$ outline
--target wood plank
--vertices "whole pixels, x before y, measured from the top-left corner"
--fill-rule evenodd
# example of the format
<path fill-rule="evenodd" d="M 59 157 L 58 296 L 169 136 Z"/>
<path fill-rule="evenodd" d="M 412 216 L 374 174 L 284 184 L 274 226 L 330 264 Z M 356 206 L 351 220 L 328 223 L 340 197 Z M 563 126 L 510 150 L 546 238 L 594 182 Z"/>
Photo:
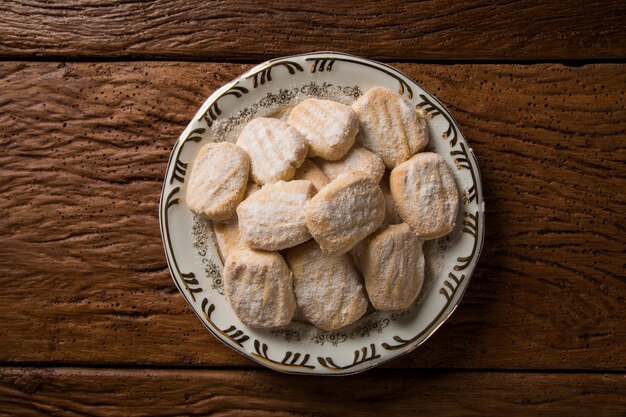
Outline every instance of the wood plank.
<path fill-rule="evenodd" d="M 0 372 L 0 415 L 21 416 L 53 415 L 62 416 L 176 416 L 180 415 L 295 416 L 307 415 L 394 416 L 419 415 L 456 416 L 589 416 L 622 416 L 626 405 L 626 374 L 566 374 L 475 372 L 371 371 L 365 374 L 343 378 L 301 377 L 284 375 L 265 370 L 246 371 L 228 370 L 128 370 L 63 368 L 59 369 L 3 368 Z"/>
<path fill-rule="evenodd" d="M 249 2 L 238 0 L 223 0 L 209 3 L 174 0 L 120 2 L 109 0 L 95 2 L 57 1 L 53 2 L 17 0 L 0 4 L 0 57 L 16 59 L 30 59 L 34 56 L 60 60 L 68 58 L 180 59 L 224 61 L 241 60 L 258 60 L 322 49 L 343 51 L 386 60 L 445 59 L 493 59 L 502 60 L 525 59 L 545 60 L 560 59 L 613 59 L 626 57 L 626 6 L 618 0 L 591 3 L 581 0 L 538 2 L 530 0 L 497 2 L 482 0 L 455 2 L 440 0 L 430 2 L 378 1 L 362 1 L 357 4 L 333 0 L 303 3 L 298 0 Z"/>
<path fill-rule="evenodd" d="M 185 63 L 10 63 L 0 63 L 0 146 L 0 191 L 2 195 L 0 227 L 0 333 L 3 337 L 0 361 L 19 362 L 251 365 L 249 361 L 215 341 L 192 315 L 171 281 L 164 260 L 157 221 L 157 206 L 164 168 L 175 139 L 203 101 L 215 88 L 249 68 L 244 65 Z M 486 242 L 480 266 L 457 313 L 426 345 L 388 366 L 403 367 L 577 369 L 626 369 L 625 201 L 626 161 L 626 65 L 592 65 L 576 68 L 557 65 L 404 65 L 398 66 L 449 105 L 479 158 L 486 198 Z"/>

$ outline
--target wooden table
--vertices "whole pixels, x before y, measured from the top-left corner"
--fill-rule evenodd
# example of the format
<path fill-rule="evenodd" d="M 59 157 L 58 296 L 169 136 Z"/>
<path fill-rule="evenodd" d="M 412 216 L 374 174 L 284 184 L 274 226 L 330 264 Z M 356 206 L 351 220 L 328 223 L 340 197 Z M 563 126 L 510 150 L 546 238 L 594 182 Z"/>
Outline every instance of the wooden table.
<path fill-rule="evenodd" d="M 0 228 L 0 415 L 126 416 L 145 415 L 302 415 L 625 416 L 626 408 L 626 6 L 621 0 L 597 4 L 576 0 L 546 2 L 438 1 L 412 4 L 394 1 L 326 2 L 260 2 L 113 1 L 6 1 L 0 2 L 0 188 L 2 192 Z M 165 261 L 157 221 L 157 205 L 167 159 L 178 135 L 210 92 L 260 61 L 273 57 L 321 49 L 344 51 L 392 63 L 439 97 L 452 110 L 479 159 L 486 199 L 486 241 L 479 267 L 457 312 L 427 344 L 379 369 L 345 378 L 294 377 L 263 369 L 218 342 L 204 330 L 172 283 Z"/>

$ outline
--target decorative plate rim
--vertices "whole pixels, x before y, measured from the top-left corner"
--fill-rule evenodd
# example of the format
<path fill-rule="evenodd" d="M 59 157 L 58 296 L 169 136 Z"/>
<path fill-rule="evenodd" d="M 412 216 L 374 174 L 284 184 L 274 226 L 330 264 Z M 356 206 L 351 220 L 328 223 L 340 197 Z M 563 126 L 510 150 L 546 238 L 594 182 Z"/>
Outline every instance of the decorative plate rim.
<path fill-rule="evenodd" d="M 319 61 L 328 62 L 318 55 L 331 55 L 336 58 L 331 61 L 339 60 L 343 57 L 349 58 L 349 62 L 360 63 L 374 69 L 379 70 L 396 79 L 400 85 L 400 92 L 404 94 L 404 88 L 408 89 L 409 98 L 413 99 L 411 83 L 423 90 L 437 105 L 426 99 L 424 108 L 431 106 L 426 114 L 437 111 L 437 116 L 441 115 L 449 122 L 449 128 L 461 135 L 460 127 L 451 113 L 440 100 L 401 71 L 387 64 L 346 53 L 333 51 L 318 51 L 270 59 L 255 66 L 216 90 L 205 101 L 175 143 L 169 157 L 159 203 L 159 225 L 169 272 L 176 286 L 191 309 L 208 331 L 217 339 L 240 354 L 253 361 L 278 372 L 289 374 L 326 376 L 346 376 L 366 371 L 409 353 L 428 340 L 452 315 L 460 303 L 470 283 L 483 249 L 485 229 L 484 222 L 484 204 L 481 175 L 475 155 L 464 137 L 461 143 L 466 142 L 467 148 L 462 145 L 462 151 L 471 173 L 475 170 L 474 182 L 476 203 L 478 207 L 475 218 L 468 212 L 475 222 L 473 226 L 475 240 L 471 258 L 467 267 L 467 276 L 463 275 L 464 286 L 453 276 L 458 285 L 449 295 L 445 294 L 447 301 L 438 314 L 423 330 L 400 347 L 388 348 L 386 342 L 380 344 L 387 350 L 398 350 L 396 354 L 375 362 L 375 345 L 371 344 L 373 358 L 366 360 L 367 347 L 363 347 L 363 362 L 357 363 L 359 351 L 355 351 L 355 364 L 344 369 L 332 368 L 325 365 L 321 356 L 317 359 L 325 369 L 320 372 L 295 371 L 272 365 L 286 365 L 287 355 L 282 363 L 268 358 L 266 351 L 261 352 L 259 340 L 255 339 L 255 349 L 258 354 L 248 352 L 242 345 L 215 325 L 215 330 L 204 320 L 211 321 L 203 303 L 202 308 L 205 318 L 201 316 L 194 304 L 183 289 L 172 266 L 177 265 L 168 228 L 167 211 L 173 204 L 170 199 L 172 192 L 166 198 L 165 194 L 170 178 L 170 170 L 175 176 L 176 170 L 171 170 L 175 154 L 178 149 L 177 159 L 185 142 L 191 139 L 197 129 L 188 131 L 193 123 L 204 119 L 211 128 L 211 121 L 207 117 L 214 105 L 218 113 L 217 102 L 223 96 L 237 93 L 237 85 L 241 81 L 254 76 L 254 82 L 256 87 L 258 73 L 264 75 L 275 65 L 296 58 L 310 57 L 314 64 L 310 72 L 314 72 Z M 296 364 L 288 367 L 307 369 L 311 367 Z M 176 272 L 182 276 L 182 272 L 176 266 Z M 362 367 L 358 366 L 366 362 L 371 362 Z M 456 302 L 450 305 L 456 297 Z M 263 349 L 267 348 L 263 342 Z M 236 91 L 232 92 L 234 86 Z M 457 292 L 459 286 L 461 291 Z"/>

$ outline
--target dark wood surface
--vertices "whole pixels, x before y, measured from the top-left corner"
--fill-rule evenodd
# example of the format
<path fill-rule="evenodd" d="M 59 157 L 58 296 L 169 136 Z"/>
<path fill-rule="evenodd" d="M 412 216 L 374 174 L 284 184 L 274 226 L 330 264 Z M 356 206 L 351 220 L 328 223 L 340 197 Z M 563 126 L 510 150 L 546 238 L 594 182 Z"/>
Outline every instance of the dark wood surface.
<path fill-rule="evenodd" d="M 103 2 L 0 2 L 0 232 L 0 415 L 381 415 L 473 415 L 624 416 L 626 411 L 626 118 L 626 8 L 622 2 L 394 2 L 326 3 L 273 2 L 271 9 L 249 2 Z M 423 347 L 376 370 L 346 378 L 314 378 L 287 376 L 265 370 L 219 343 L 201 326 L 173 285 L 164 258 L 157 220 L 158 197 L 169 152 L 183 128 L 210 93 L 251 66 L 266 58 L 320 49 L 335 49 L 389 61 L 441 99 L 450 108 L 477 156 L 482 175 L 486 204 L 486 240 L 480 263 L 462 303 L 450 320 Z"/>
<path fill-rule="evenodd" d="M 533 416 L 568 417 L 589 415 L 589 410 L 596 410 L 595 416 L 619 416 L 626 408 L 626 374 L 577 374 L 573 375 L 537 373 L 475 372 L 375 371 L 347 378 L 336 378 L 284 376 L 268 370 L 136 370 L 73 368 L 9 368 L 0 369 L 0 416 L 22 415 L 27 416 L 41 415 L 96 416 L 109 417 L 203 415 L 238 416 L 348 416 L 357 415 L 377 417 L 383 415 L 411 416 L 415 415 L 454 416 Z"/>
<path fill-rule="evenodd" d="M 622 1 L 598 1 L 570 0 L 539 2 L 532 0 L 509 1 L 471 0 L 458 2 L 445 0 L 428 1 L 372 0 L 355 2 L 330 0 L 307 2 L 292 0 L 276 2 L 231 0 L 196 2 L 183 0 L 133 1 L 16 1 L 3 1 L 0 5 L 0 56 L 15 59 L 42 57 L 53 59 L 98 58 L 154 58 L 226 61 L 239 60 L 262 60 L 284 55 L 322 50 L 339 50 L 378 59 L 399 60 L 430 59 L 443 60 L 590 59 L 622 59 L 626 53 L 626 7 Z"/>
<path fill-rule="evenodd" d="M 1 333 L 5 334 L 0 359 L 10 362 L 253 366 L 252 362 L 225 347 L 204 330 L 173 286 L 163 255 L 157 220 L 157 207 L 164 168 L 174 142 L 203 99 L 223 83 L 248 69 L 248 65 L 185 63 L 5 63 L 0 66 L 0 91 L 5 91 L 0 116 L 2 151 L 0 181 L 3 192 L 0 255 L 4 273 L 0 277 Z M 626 119 L 626 73 L 622 65 L 596 65 L 574 68 L 552 65 L 396 65 L 448 104 L 477 155 L 483 177 L 486 205 L 486 241 L 480 266 L 458 311 L 431 341 L 408 356 L 390 363 L 390 367 L 557 369 L 626 369 L 623 342 L 626 338 L 626 280 L 624 276 L 624 195 L 615 191 L 626 188 L 626 125 L 613 122 Z"/>

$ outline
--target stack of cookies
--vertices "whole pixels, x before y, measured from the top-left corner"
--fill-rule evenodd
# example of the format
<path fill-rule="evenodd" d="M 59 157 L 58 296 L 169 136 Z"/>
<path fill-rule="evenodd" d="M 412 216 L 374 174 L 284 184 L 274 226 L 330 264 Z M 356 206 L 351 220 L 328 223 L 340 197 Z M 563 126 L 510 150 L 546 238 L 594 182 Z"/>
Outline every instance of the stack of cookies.
<path fill-rule="evenodd" d="M 422 152 L 428 143 L 428 129 L 425 121 L 403 97 L 388 89 L 375 87 L 350 106 L 327 100 L 309 99 L 292 108 L 286 121 L 272 118 L 256 118 L 244 127 L 235 143 L 210 143 L 201 148 L 193 164 L 186 192 L 186 204 L 193 213 L 213 220 L 219 249 L 225 262 L 223 277 L 226 297 L 241 321 L 251 327 L 275 328 L 285 326 L 295 317 L 328 331 L 335 330 L 355 322 L 366 313 L 370 304 L 374 309 L 389 311 L 406 309 L 412 305 L 421 290 L 424 279 L 423 241 L 447 235 L 453 229 L 458 209 L 458 192 L 453 178 L 444 160 L 436 153 Z"/>

